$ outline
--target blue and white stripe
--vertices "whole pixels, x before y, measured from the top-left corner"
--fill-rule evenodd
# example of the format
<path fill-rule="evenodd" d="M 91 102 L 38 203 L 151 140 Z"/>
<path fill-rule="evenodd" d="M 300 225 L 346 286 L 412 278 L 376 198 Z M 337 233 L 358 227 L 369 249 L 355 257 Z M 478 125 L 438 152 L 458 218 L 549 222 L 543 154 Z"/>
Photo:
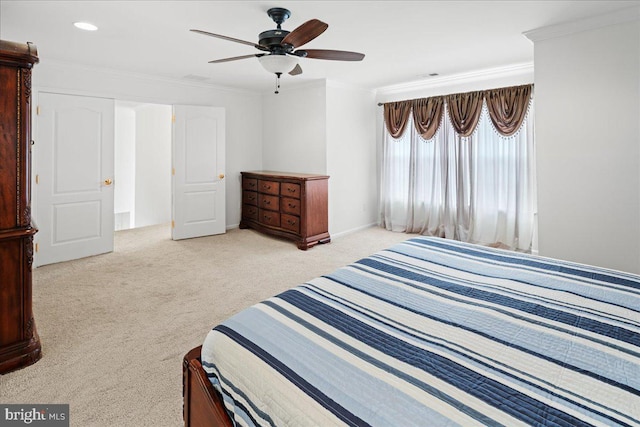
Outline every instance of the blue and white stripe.
<path fill-rule="evenodd" d="M 209 332 L 202 349 L 202 363 L 215 387 L 222 392 L 226 406 L 238 425 L 317 426 L 348 425 L 510 426 L 527 425 L 552 426 L 640 426 L 640 276 L 583 265 L 430 237 L 416 237 L 297 287 L 240 312 Z"/>

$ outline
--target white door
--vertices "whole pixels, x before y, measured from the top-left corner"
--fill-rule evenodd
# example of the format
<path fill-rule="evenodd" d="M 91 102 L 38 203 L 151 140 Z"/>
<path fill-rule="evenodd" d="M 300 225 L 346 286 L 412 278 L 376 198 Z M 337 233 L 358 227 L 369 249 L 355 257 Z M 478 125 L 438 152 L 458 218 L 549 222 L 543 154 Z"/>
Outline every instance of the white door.
<path fill-rule="evenodd" d="M 172 230 L 172 238 L 176 240 L 224 233 L 226 229 L 225 216 L 225 183 L 224 179 L 225 161 L 225 110 L 221 108 L 196 106 L 177 105 L 173 107 L 174 120 L 173 129 L 173 163 Z"/>
<path fill-rule="evenodd" d="M 38 98 L 37 126 L 34 153 L 36 181 L 36 221 L 39 231 L 36 236 L 37 250 L 35 261 L 36 265 L 44 265 L 113 251 L 114 213 L 113 207 L 114 135 L 114 99 L 108 99 L 40 92 Z"/>

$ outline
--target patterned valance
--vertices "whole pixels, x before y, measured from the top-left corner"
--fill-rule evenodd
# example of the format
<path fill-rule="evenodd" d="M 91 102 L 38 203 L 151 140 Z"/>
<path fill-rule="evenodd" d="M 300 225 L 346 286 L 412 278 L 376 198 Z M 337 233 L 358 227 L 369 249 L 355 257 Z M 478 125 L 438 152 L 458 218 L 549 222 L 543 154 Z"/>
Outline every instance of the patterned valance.
<path fill-rule="evenodd" d="M 418 99 L 412 101 L 412 109 L 414 117 L 414 122 L 417 132 L 426 140 L 431 139 L 435 134 L 440 124 L 442 116 L 444 103 L 444 97 L 433 97 Z"/>
<path fill-rule="evenodd" d="M 482 109 L 483 96 L 483 92 L 468 92 L 470 93 L 456 94 L 446 96 L 449 116 L 452 124 L 456 132 L 463 137 L 468 137 L 473 133 L 479 120 Z"/>
<path fill-rule="evenodd" d="M 445 104 L 453 127 L 460 136 L 465 137 L 472 135 L 478 123 L 482 110 L 483 101 L 486 101 L 489 115 L 496 130 L 502 135 L 507 137 L 515 134 L 522 124 L 526 115 L 532 92 L 533 85 L 527 85 L 464 93 L 394 102 L 384 104 L 384 119 L 388 130 L 393 138 L 398 138 L 403 134 L 412 111 L 415 128 L 424 139 L 430 139 L 434 136 L 440 125 Z"/>
<path fill-rule="evenodd" d="M 402 135 L 406 126 L 411 110 L 411 105 L 409 101 L 400 101 L 398 102 L 384 103 L 384 118 L 387 128 L 387 129 L 393 138 L 397 138 Z"/>
<path fill-rule="evenodd" d="M 504 136 L 510 136 L 516 133 L 522 124 L 527 111 L 532 89 L 532 85 L 521 86 L 491 90 L 485 92 L 485 97 L 490 117 L 497 131 Z"/>

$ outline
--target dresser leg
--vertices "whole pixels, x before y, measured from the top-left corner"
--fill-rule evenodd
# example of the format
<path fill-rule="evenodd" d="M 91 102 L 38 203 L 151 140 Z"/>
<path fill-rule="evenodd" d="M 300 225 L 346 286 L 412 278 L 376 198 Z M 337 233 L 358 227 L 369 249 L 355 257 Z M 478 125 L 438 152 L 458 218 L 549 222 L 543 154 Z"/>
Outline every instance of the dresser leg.
<path fill-rule="evenodd" d="M 322 244 L 329 243 L 332 239 L 329 237 L 323 239 L 308 241 L 298 241 L 297 243 L 297 247 L 302 250 L 306 250 L 318 244 Z"/>

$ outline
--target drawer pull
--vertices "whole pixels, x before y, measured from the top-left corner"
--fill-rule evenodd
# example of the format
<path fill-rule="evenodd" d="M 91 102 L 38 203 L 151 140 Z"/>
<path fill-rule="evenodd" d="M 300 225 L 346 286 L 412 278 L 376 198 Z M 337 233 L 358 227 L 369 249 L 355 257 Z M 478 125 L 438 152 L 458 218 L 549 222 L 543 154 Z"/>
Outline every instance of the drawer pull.
<path fill-rule="evenodd" d="M 255 187 L 256 185 L 256 183 L 252 182 L 250 182 L 249 185 L 251 187 Z"/>
<path fill-rule="evenodd" d="M 269 185 L 263 185 L 263 189 L 269 190 L 270 188 L 271 190 L 271 186 Z"/>
<path fill-rule="evenodd" d="M 288 224 L 293 226 L 294 225 L 297 223 L 295 222 L 297 221 L 293 220 L 288 219 L 287 222 Z"/>
<path fill-rule="evenodd" d="M 273 218 L 270 216 L 265 214 L 264 216 L 263 214 L 263 218 L 268 221 L 269 221 Z"/>
<path fill-rule="evenodd" d="M 293 188 L 288 187 L 288 191 L 291 193 L 295 193 L 297 191 Z"/>
<path fill-rule="evenodd" d="M 293 209 L 296 208 L 296 205 L 289 203 L 288 202 L 288 207 Z"/>
<path fill-rule="evenodd" d="M 255 196 L 251 195 L 252 196 L 248 196 L 248 200 L 255 200 Z"/>
<path fill-rule="evenodd" d="M 264 199 L 263 202 L 264 204 L 269 205 L 270 205 L 270 200 Z"/>

